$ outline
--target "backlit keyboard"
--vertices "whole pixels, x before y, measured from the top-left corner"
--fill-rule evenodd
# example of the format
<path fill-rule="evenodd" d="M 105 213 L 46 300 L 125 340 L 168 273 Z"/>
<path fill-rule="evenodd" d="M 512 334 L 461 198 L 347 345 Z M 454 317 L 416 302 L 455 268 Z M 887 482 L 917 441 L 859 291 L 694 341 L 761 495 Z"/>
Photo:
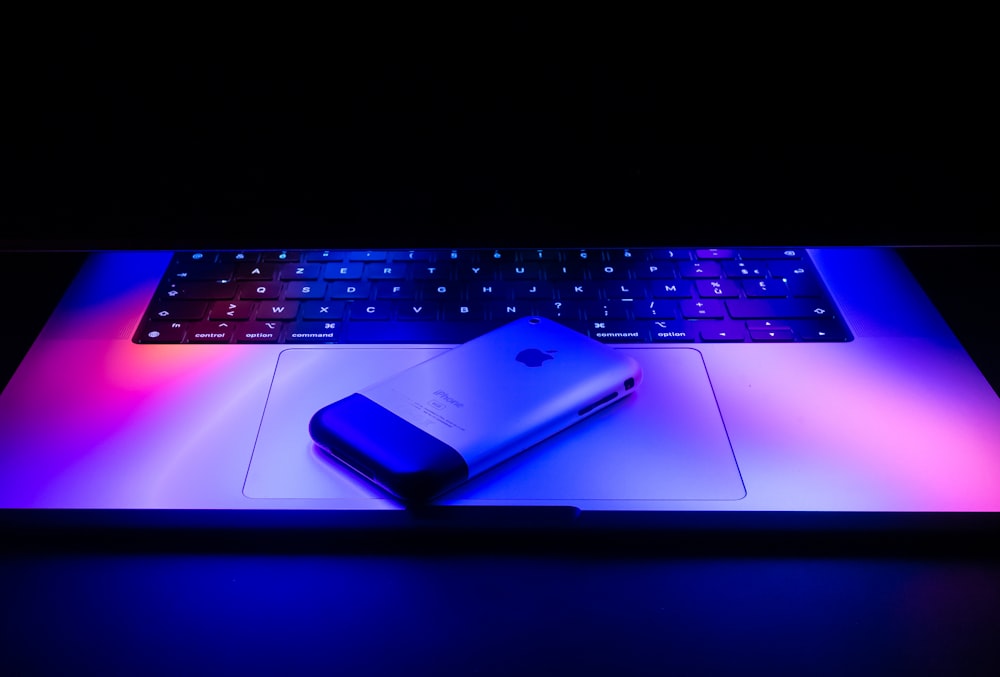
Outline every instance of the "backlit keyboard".
<path fill-rule="evenodd" d="M 852 338 L 806 252 L 798 249 L 643 249 L 536 249 L 234 251 L 178 252 L 173 256 L 133 338 L 136 343 L 283 343 L 288 344 L 461 343 L 523 315 L 550 317 L 605 343 L 639 343 L 848 341 Z"/>

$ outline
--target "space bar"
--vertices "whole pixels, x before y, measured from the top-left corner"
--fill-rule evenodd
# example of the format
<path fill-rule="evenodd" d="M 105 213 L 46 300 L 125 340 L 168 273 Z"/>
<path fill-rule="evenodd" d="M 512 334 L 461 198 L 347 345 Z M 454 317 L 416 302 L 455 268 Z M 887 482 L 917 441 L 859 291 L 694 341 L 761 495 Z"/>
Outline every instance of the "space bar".
<path fill-rule="evenodd" d="M 489 331 L 493 326 L 483 322 L 354 322 L 347 325 L 345 334 L 340 343 L 395 343 L 439 343 L 446 344 L 463 343 Z"/>

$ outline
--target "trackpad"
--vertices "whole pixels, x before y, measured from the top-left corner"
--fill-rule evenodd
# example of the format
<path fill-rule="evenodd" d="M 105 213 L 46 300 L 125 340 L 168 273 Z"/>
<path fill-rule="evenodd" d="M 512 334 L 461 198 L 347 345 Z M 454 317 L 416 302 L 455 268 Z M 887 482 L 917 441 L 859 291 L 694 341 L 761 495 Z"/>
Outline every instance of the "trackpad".
<path fill-rule="evenodd" d="M 700 351 L 690 348 L 622 348 L 640 362 L 645 373 L 642 385 L 633 395 L 476 478 L 441 499 L 441 503 L 612 500 L 656 500 L 741 499 L 746 493 Z M 249 498 L 316 499 L 381 499 L 387 495 L 331 460 L 312 443 L 306 427 L 314 411 L 367 385 L 440 353 L 440 349 L 386 349 L 300 348 L 281 352 L 243 491 Z"/>

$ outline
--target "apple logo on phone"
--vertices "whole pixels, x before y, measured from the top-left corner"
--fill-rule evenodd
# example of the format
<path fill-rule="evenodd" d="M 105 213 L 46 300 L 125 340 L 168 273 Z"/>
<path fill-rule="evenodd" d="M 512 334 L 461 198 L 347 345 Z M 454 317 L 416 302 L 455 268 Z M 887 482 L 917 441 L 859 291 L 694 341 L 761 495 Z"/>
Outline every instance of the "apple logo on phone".
<path fill-rule="evenodd" d="M 529 367 L 538 367 L 548 360 L 554 359 L 554 356 L 536 348 L 523 349 L 518 353 L 515 359 Z"/>

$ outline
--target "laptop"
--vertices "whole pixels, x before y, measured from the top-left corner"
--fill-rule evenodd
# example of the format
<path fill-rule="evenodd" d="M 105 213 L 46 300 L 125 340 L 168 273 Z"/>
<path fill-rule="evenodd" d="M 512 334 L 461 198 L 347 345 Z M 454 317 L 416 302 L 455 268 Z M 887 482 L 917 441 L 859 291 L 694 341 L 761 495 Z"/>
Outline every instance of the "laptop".
<path fill-rule="evenodd" d="M 284 36 L 289 49 L 228 49 L 225 36 L 212 32 L 178 50 L 173 41 L 119 39 L 51 41 L 14 91 L 22 116 L 9 170 L 4 234 L 41 249 L 51 233 L 64 247 L 94 248 L 0 393 L 0 508 L 19 519 L 181 521 L 297 522 L 347 527 L 459 522 L 525 525 L 745 524 L 752 520 L 995 513 L 1000 507 L 1000 404 L 995 391 L 896 252 L 890 248 L 832 246 L 847 243 L 981 242 L 992 199 L 989 108 L 948 77 L 949 118 L 925 106 L 930 84 L 922 71 L 912 92 L 845 79 L 843 91 L 813 74 L 766 86 L 756 77 L 702 77 L 686 60 L 518 60 L 499 50 L 485 61 L 448 56 L 443 63 L 349 48 L 337 59 L 333 40 Z M 328 404 L 525 313 L 554 318 L 639 360 L 645 377 L 640 391 L 457 489 L 423 512 L 403 507 L 317 450 L 307 431 L 311 415 Z M 47 267 L 8 281 L 8 290 L 29 292 L 53 274 Z M 928 278 L 930 290 L 956 270 L 949 266 Z"/>
<path fill-rule="evenodd" d="M 843 523 L 858 517 L 888 525 L 933 515 L 990 516 L 1000 510 L 1000 398 L 894 249 L 886 247 L 583 247 L 119 250 L 89 252 L 0 396 L 0 505 L 7 520 L 169 524 L 305 524 L 351 528 L 471 525 L 600 527 Z M 308 422 L 317 409 L 525 314 L 553 318 L 640 361 L 645 378 L 638 392 L 420 508 L 407 507 L 326 455 L 309 437 Z"/>

